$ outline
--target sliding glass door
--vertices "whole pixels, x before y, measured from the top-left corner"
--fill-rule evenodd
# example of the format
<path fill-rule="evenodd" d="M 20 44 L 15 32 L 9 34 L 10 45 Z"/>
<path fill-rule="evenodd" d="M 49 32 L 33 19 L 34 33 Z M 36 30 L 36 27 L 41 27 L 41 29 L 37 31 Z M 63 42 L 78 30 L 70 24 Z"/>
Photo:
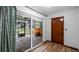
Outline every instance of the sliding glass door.
<path fill-rule="evenodd" d="M 39 44 L 43 41 L 43 22 L 41 21 L 36 21 L 34 20 L 30 17 L 29 17 L 25 14 L 21 12 L 20 12 L 18 13 L 17 14 L 16 28 L 16 51 L 19 52 L 23 52 L 38 45 Z"/>

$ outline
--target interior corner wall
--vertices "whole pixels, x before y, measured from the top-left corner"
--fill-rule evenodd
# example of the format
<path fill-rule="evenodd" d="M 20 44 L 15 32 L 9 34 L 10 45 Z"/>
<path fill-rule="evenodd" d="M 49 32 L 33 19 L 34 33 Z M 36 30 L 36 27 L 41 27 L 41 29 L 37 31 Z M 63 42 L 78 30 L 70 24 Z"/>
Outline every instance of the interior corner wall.
<path fill-rule="evenodd" d="M 46 16 L 43 15 L 39 13 L 28 8 L 24 6 L 16 6 L 17 10 L 21 11 L 32 16 L 29 17 L 33 17 L 40 18 L 40 20 L 43 20 L 43 41 L 46 41 L 45 36 L 46 36 L 45 33 L 45 24 Z"/>
<path fill-rule="evenodd" d="M 51 18 L 55 17 L 64 16 L 64 45 L 70 46 L 71 47 L 78 48 L 79 50 L 79 7 L 78 7 L 74 9 L 73 9 L 60 12 L 56 13 L 53 14 L 53 13 L 47 17 L 47 19 L 46 23 L 47 27 L 45 28 L 47 32 L 46 35 L 46 39 L 51 41 Z M 65 31 L 66 27 L 68 29 L 69 30 Z"/>

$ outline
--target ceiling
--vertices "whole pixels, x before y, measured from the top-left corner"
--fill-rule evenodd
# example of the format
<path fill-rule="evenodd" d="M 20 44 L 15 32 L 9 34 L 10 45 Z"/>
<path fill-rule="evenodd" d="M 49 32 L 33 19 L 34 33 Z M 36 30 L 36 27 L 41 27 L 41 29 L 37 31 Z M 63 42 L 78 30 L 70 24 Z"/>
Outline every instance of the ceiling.
<path fill-rule="evenodd" d="M 54 13 L 66 10 L 74 8 L 76 8 L 76 6 L 29 6 L 30 8 L 44 15 L 51 15 L 49 14 Z"/>

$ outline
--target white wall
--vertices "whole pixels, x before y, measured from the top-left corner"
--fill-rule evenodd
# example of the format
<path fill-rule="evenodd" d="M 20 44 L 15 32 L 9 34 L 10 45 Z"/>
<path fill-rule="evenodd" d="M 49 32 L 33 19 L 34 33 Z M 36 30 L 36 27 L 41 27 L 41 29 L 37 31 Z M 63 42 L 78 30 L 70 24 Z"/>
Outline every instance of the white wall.
<path fill-rule="evenodd" d="M 76 9 L 68 10 L 64 11 L 53 14 L 53 13 L 47 17 L 46 25 L 47 25 L 46 29 L 47 33 L 44 34 L 46 34 L 46 38 L 47 40 L 51 40 L 51 18 L 55 17 L 64 16 L 64 45 L 70 46 L 75 48 L 79 48 L 79 8 L 74 8 Z M 67 30 L 69 31 L 65 31 L 65 28 L 69 29 Z"/>
<path fill-rule="evenodd" d="M 45 36 L 46 36 L 45 33 L 45 24 L 46 16 L 43 15 L 39 13 L 28 8 L 24 6 L 18 6 L 16 7 L 17 9 L 18 10 L 30 15 L 31 17 L 38 20 L 42 20 L 43 22 L 43 41 L 46 41 Z"/>

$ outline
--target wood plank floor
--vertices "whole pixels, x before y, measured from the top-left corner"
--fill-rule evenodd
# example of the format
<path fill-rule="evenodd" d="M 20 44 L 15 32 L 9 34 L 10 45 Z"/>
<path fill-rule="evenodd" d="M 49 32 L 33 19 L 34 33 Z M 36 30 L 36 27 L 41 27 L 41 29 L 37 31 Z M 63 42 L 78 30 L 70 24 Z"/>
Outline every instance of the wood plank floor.
<path fill-rule="evenodd" d="M 63 45 L 51 42 L 45 42 L 45 43 L 38 47 L 30 51 L 31 52 L 78 52 L 78 50 L 64 46 Z"/>

